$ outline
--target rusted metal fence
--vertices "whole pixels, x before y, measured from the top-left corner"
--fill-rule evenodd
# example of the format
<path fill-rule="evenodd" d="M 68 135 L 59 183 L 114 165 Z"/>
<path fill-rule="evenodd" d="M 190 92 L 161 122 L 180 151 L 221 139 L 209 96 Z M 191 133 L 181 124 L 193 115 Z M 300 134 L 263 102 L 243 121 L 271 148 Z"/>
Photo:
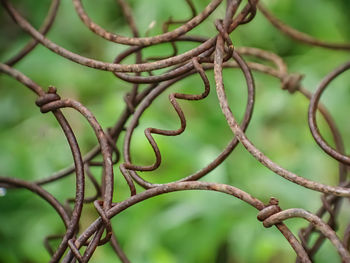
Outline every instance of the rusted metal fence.
<path fill-rule="evenodd" d="M 64 234 L 45 238 L 45 245 L 52 257 L 50 262 L 75 262 L 88 262 L 97 247 L 110 243 L 122 262 L 130 262 L 118 243 L 110 220 L 121 212 L 138 203 L 158 195 L 175 191 L 194 190 L 204 190 L 221 192 L 239 199 L 249 204 L 257 209 L 257 218 L 268 228 L 274 226 L 281 232 L 297 255 L 297 262 L 311 262 L 315 254 L 320 248 L 325 239 L 329 239 L 339 254 L 343 262 L 350 262 L 349 246 L 350 238 L 350 224 L 347 228 L 343 237 L 339 237 L 335 231 L 341 200 L 350 196 L 349 182 L 347 176 L 350 163 L 350 157 L 345 154 L 342 138 L 330 114 L 319 102 L 322 94 L 332 80 L 350 68 L 350 62 L 343 64 L 327 75 L 313 95 L 302 87 L 302 74 L 289 74 L 287 64 L 277 54 L 251 47 L 235 47 L 229 35 L 239 27 L 253 20 L 257 12 L 261 12 L 281 33 L 306 44 L 329 49 L 350 51 L 350 44 L 327 43 L 293 29 L 278 19 L 256 0 L 243 1 L 239 0 L 213 0 L 198 14 L 191 0 L 185 0 L 192 13 L 192 17 L 185 21 L 175 21 L 170 19 L 163 24 L 163 34 L 150 37 L 140 37 L 131 9 L 126 0 L 117 1 L 134 36 L 128 37 L 109 32 L 95 23 L 85 11 L 81 0 L 73 0 L 75 9 L 81 20 L 92 32 L 108 41 L 130 46 L 110 63 L 91 59 L 72 52 L 56 44 L 45 37 L 55 19 L 60 0 L 53 0 L 44 22 L 39 30 L 35 29 L 8 0 L 1 0 L 2 4 L 17 25 L 33 38 L 15 57 L 0 65 L 0 71 L 14 78 L 37 94 L 36 104 L 42 113 L 49 113 L 53 114 L 63 131 L 71 150 L 74 165 L 52 176 L 32 182 L 10 177 L 0 177 L 0 186 L 4 188 L 26 188 L 42 198 L 52 206 L 65 224 L 66 230 Z M 281 167 L 257 149 L 245 134 L 253 113 L 255 88 L 252 70 L 273 76 L 279 79 L 283 88 L 291 93 L 299 92 L 310 100 L 308 118 L 310 130 L 317 144 L 332 158 L 339 162 L 339 185 L 332 186 L 309 180 Z M 153 135 L 178 136 L 186 129 L 186 118 L 178 100 L 201 100 L 206 98 L 211 88 L 206 72 L 214 71 L 216 91 L 221 109 L 234 136 L 232 140 L 215 160 L 197 172 L 178 181 L 164 184 L 155 184 L 147 181 L 137 173 L 141 171 L 155 171 L 161 163 L 161 153 Z M 130 83 L 131 89 L 125 96 L 125 109 L 113 127 L 105 131 L 91 112 L 77 100 L 59 97 L 59 87 L 49 87 L 47 91 L 13 67 L 19 61 L 25 57 L 39 43 L 58 55 L 79 64 L 96 69 L 113 72 L 116 77 Z M 314 214 L 301 208 L 281 209 L 276 198 L 272 198 L 267 204 L 240 189 L 230 185 L 198 181 L 221 164 L 234 150 L 240 142 L 256 160 L 278 175 L 300 186 L 322 193 L 322 207 Z M 154 152 L 156 160 L 154 164 L 145 166 L 133 163 L 130 149 L 133 134 L 143 113 L 161 93 L 186 77 L 196 74 L 200 75 L 203 92 L 199 94 L 170 93 L 169 99 L 180 120 L 181 126 L 178 130 L 164 130 L 156 128 L 147 128 L 144 132 Z M 244 75 L 248 92 L 248 97 L 244 118 L 241 124 L 237 123 L 228 103 L 223 82 L 223 68 L 238 68 Z M 59 109 L 71 107 L 87 119 L 98 140 L 98 145 L 83 157 L 70 124 Z M 51 194 L 43 189 L 43 185 L 55 182 L 71 174 L 76 176 L 76 189 L 73 209 L 63 205 Z M 190 31 L 209 17 L 220 5 L 225 5 L 226 14 L 214 22 L 218 33 L 212 37 L 191 35 Z M 111 202 L 115 193 L 113 188 L 114 180 L 113 167 L 119 165 L 120 170 L 130 189 L 130 197 L 123 201 L 116 203 Z M 144 56 L 143 49 L 155 45 L 168 42 L 173 46 L 173 56 L 150 58 Z M 93 203 L 100 217 L 85 229 L 78 229 L 84 204 Z M 336 147 L 331 147 L 320 134 L 315 117 L 318 110 L 323 116 L 332 132 Z M 309 221 L 309 226 L 300 230 L 298 240 L 283 222 L 295 216 Z M 182 54 L 178 54 L 177 44 L 184 41 L 195 43 L 196 47 Z M 96 190 L 96 195 L 92 197 L 85 197 L 84 190 L 86 180 L 91 180 Z M 91 175 L 90 166 L 101 166 L 103 171 L 100 183 Z M 120 134 L 125 131 L 122 161 L 116 143 Z M 268 62 L 272 65 L 246 61 L 246 55 Z M 49 244 L 50 239 L 60 239 L 60 245 L 54 251 Z M 123 64 L 123 60 L 136 54 L 135 64 Z M 311 233 L 318 233 L 318 238 L 310 244 Z M 136 192 L 135 183 L 143 187 L 144 191 Z M 139 89 L 139 84 L 150 84 L 146 89 Z M 170 24 L 179 26 L 172 31 L 168 31 Z M 167 69 L 162 73 L 157 75 L 154 71 L 160 69 Z M 94 161 L 96 156 L 102 156 L 102 162 Z"/>

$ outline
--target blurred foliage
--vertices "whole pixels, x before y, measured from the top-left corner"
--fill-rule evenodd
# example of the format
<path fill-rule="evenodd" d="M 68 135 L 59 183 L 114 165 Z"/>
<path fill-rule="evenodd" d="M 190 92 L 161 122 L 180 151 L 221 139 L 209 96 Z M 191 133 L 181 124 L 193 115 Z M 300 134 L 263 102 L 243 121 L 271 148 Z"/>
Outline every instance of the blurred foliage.
<path fill-rule="evenodd" d="M 181 192 L 157 197 L 137 205 L 114 218 L 112 222 L 122 246 L 133 263 L 218 262 L 238 263 L 243 262 L 294 262 L 295 254 L 281 234 L 275 228 L 265 229 L 256 218 L 257 212 L 246 204 L 218 193 L 198 192 Z M 308 129 L 307 120 L 308 101 L 299 94 L 291 95 L 280 89 L 280 82 L 270 77 L 255 72 L 257 90 L 255 110 L 247 134 L 257 147 L 282 166 L 306 178 L 333 185 L 337 184 L 337 163 L 326 155 L 315 143 Z M 71 164 L 72 160 L 68 146 L 54 118 L 50 114 L 42 115 L 34 104 L 35 96 L 20 84 L 7 76 L 0 75 L 0 174 L 30 180 L 42 178 Z M 104 128 L 113 126 L 125 106 L 122 97 L 132 86 L 115 78 L 113 74 L 80 66 L 56 55 L 40 45 L 15 67 L 44 87 L 54 84 L 62 97 L 74 97 L 91 110 Z M 233 137 L 220 110 L 214 89 L 213 74 L 208 72 L 213 88 L 208 98 L 200 102 L 181 102 L 188 120 L 188 127 L 182 135 L 174 138 L 155 136 L 164 157 L 160 169 L 155 172 L 142 174 L 144 178 L 153 182 L 167 182 L 184 177 L 203 167 L 216 157 Z M 42 243 L 45 236 L 62 232 L 65 228 L 51 207 L 28 191 L 11 190 L 0 199 L 0 262 L 46 262 L 50 259 Z M 279 32 L 259 13 L 252 22 L 239 28 L 230 36 L 236 46 L 249 46 L 263 48 L 281 55 L 289 65 L 290 71 L 305 74 L 304 86 L 313 92 L 323 77 L 334 68 L 349 59 L 348 54 L 298 44 Z M 300 207 L 314 212 L 321 205 L 320 194 L 295 185 L 279 177 L 261 165 L 240 145 L 229 158 L 218 168 L 202 180 L 234 185 L 267 202 L 271 196 L 278 197 L 282 208 Z M 321 39 L 337 42 L 350 42 L 349 15 L 350 2 L 346 0 L 289 0 L 283 1 L 269 0 L 264 2 L 277 17 L 294 27 Z M 82 23 L 76 15 L 71 1 L 63 0 L 48 38 L 68 49 L 86 56 L 109 61 L 127 47 L 108 42 L 91 33 Z M 168 93 L 176 91 L 198 92 L 202 89 L 198 76 L 193 76 L 177 84 L 160 96 L 141 118 L 140 125 L 132 140 L 132 152 L 136 164 L 153 163 L 154 156 L 142 131 L 148 127 L 173 129 L 179 126 L 178 120 L 167 98 Z M 150 23 L 156 20 L 156 26 L 150 31 L 151 35 L 161 33 L 161 23 L 171 16 L 175 19 L 187 19 L 191 13 L 184 1 L 146 0 L 130 0 L 141 34 L 145 34 Z M 350 145 L 349 101 L 350 97 L 350 74 L 346 73 L 333 82 L 322 98 L 340 127 L 347 149 Z M 113 0 L 85 1 L 87 11 L 96 22 L 109 30 L 124 35 L 131 35 L 119 8 Z M 5 62 L 29 40 L 0 7 L 0 59 Z M 242 119 L 247 95 L 242 74 L 235 69 L 226 69 L 223 74 L 234 115 Z M 63 110 L 75 131 L 84 154 L 97 143 L 89 126 L 79 115 L 71 110 Z M 17 1 L 13 4 L 38 28 L 51 1 Z M 62 201 L 74 195 L 75 178 L 71 176 L 44 187 Z M 210 37 L 217 33 L 212 22 L 225 13 L 223 5 L 192 33 Z M 340 261 L 334 249 L 327 240 L 316 257 L 316 262 L 335 262 Z M 91 262 L 118 262 L 110 246 L 98 247 Z M 128 189 L 116 165 L 115 170 L 116 201 L 128 198 Z M 92 205 L 83 209 L 82 230 L 98 216 Z M 145 55 L 166 55 L 171 51 L 169 43 L 145 49 Z M 287 225 L 296 233 L 307 222 L 300 220 L 288 220 Z M 341 212 L 339 233 L 342 235 L 350 213 Z M 330 133 L 323 120 L 319 118 L 322 133 L 332 145 Z M 210 0 L 194 0 L 197 11 L 202 10 Z M 190 49 L 194 44 L 185 43 L 179 46 L 180 53 Z M 92 186 L 88 183 L 86 194 L 93 195 Z M 102 171 L 95 167 L 93 172 L 98 179 Z M 349 203 L 344 203 L 343 211 L 349 210 Z M 117 144 L 122 147 L 123 133 Z"/>

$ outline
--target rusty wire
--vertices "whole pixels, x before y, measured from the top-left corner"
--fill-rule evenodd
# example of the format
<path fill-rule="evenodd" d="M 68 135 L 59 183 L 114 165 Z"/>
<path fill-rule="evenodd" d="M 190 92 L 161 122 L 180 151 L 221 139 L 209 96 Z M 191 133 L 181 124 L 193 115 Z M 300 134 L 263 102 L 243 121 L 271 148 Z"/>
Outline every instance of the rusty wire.
<path fill-rule="evenodd" d="M 121 212 L 138 203 L 155 196 L 175 191 L 194 190 L 207 190 L 221 192 L 235 197 L 251 205 L 259 211 L 257 218 L 267 227 L 275 226 L 282 233 L 296 253 L 297 262 L 311 262 L 325 239 L 329 239 L 344 262 L 350 262 L 350 223 L 341 239 L 335 231 L 341 200 L 350 196 L 349 182 L 347 176 L 350 157 L 346 155 L 342 138 L 329 112 L 319 101 L 321 95 L 331 81 L 339 75 L 350 68 L 350 62 L 345 63 L 327 75 L 313 95 L 302 87 L 302 74 L 289 74 L 287 65 L 280 56 L 268 51 L 250 47 L 234 47 L 230 35 L 236 28 L 253 20 L 257 12 L 261 12 L 279 31 L 306 44 L 328 49 L 349 51 L 350 44 L 324 42 L 292 28 L 285 24 L 273 15 L 257 0 L 249 0 L 245 3 L 240 0 L 226 0 L 226 15 L 215 22 L 217 34 L 208 38 L 190 35 L 190 31 L 208 18 L 225 1 L 219 0 L 212 0 L 205 9 L 198 13 L 191 0 L 185 0 L 192 16 L 187 20 L 175 20 L 171 18 L 163 24 L 163 33 L 156 36 L 141 37 L 133 16 L 131 8 L 125 0 L 117 0 L 134 37 L 121 36 L 107 31 L 95 23 L 85 11 L 81 0 L 73 0 L 76 12 L 87 28 L 97 35 L 111 42 L 130 46 L 110 63 L 91 59 L 69 51 L 49 40 L 45 36 L 55 20 L 60 0 L 53 0 L 42 27 L 37 31 L 8 0 L 1 0 L 2 4 L 17 25 L 33 38 L 18 54 L 0 66 L 0 71 L 14 78 L 37 94 L 36 104 L 42 113 L 52 112 L 60 125 L 71 149 L 74 165 L 38 181 L 30 182 L 8 177 L 0 177 L 0 186 L 7 188 L 26 188 L 47 201 L 57 212 L 66 227 L 66 233 L 49 236 L 45 239 L 45 246 L 52 257 L 50 262 L 88 262 L 97 247 L 109 242 L 122 262 L 129 262 L 127 256 L 119 245 L 110 220 Z M 309 127 L 315 140 L 322 150 L 339 163 L 339 185 L 333 186 L 309 180 L 278 165 L 257 149 L 245 133 L 251 120 L 255 99 L 255 85 L 252 70 L 261 72 L 279 79 L 283 89 L 292 93 L 299 92 L 310 100 L 309 113 Z M 214 71 L 216 90 L 220 106 L 234 137 L 216 159 L 200 170 L 177 181 L 164 184 L 150 183 L 143 178 L 136 172 L 157 170 L 162 160 L 162 155 L 153 134 L 168 136 L 179 136 L 186 128 L 187 120 L 178 100 L 201 100 L 206 98 L 211 89 L 206 71 Z M 13 67 L 15 63 L 24 58 L 39 43 L 55 53 L 81 65 L 111 72 L 117 77 L 130 83 L 132 88 L 125 96 L 125 108 L 114 127 L 104 131 L 94 116 L 84 105 L 72 99 L 63 99 L 58 95 L 55 87 L 49 87 L 47 91 Z M 322 193 L 322 207 L 314 214 L 299 208 L 281 209 L 276 198 L 271 198 L 267 204 L 240 189 L 230 185 L 198 181 L 221 164 L 232 152 L 238 144 L 242 144 L 254 158 L 276 174 L 300 186 Z M 147 128 L 144 133 L 153 150 L 155 157 L 154 163 L 149 165 L 141 165 L 133 163 L 131 153 L 131 143 L 133 134 L 137 127 L 141 116 L 157 97 L 176 83 L 191 75 L 200 75 L 203 92 L 199 94 L 170 93 L 169 100 L 180 121 L 180 127 L 175 130 L 163 130 L 153 127 Z M 223 68 L 239 68 L 245 77 L 248 95 L 243 121 L 239 125 L 232 113 L 226 97 L 222 74 Z M 98 141 L 98 145 L 83 157 L 73 131 L 60 109 L 66 107 L 74 109 L 87 119 Z M 66 201 L 74 204 L 73 210 L 66 204 L 62 204 L 51 194 L 42 188 L 43 185 L 57 181 L 72 174 L 76 175 L 76 190 L 75 197 Z M 114 189 L 113 166 L 118 165 L 130 189 L 130 197 L 118 203 L 113 203 Z M 85 229 L 78 229 L 84 203 L 93 203 L 100 217 Z M 170 43 L 174 52 L 167 57 L 144 57 L 142 49 L 162 43 Z M 335 149 L 331 147 L 320 134 L 315 117 L 317 110 L 322 114 L 331 131 L 335 144 Z M 302 218 L 310 222 L 309 226 L 300 230 L 298 240 L 283 222 L 292 217 Z M 178 54 L 177 44 L 183 41 L 198 43 L 196 47 L 182 54 Z M 86 197 L 84 193 L 86 175 L 91 181 L 96 191 L 94 196 Z M 103 170 L 101 183 L 94 178 L 90 170 L 90 166 L 101 166 Z M 116 144 L 121 134 L 125 129 L 125 135 L 122 154 L 123 162 Z M 246 61 L 246 55 L 262 59 L 275 65 L 269 66 L 261 63 Z M 135 64 L 122 64 L 123 60 L 135 54 Z M 60 245 L 54 250 L 48 242 L 53 239 L 60 239 Z M 319 233 L 318 239 L 311 245 L 309 240 L 312 233 Z M 137 192 L 135 183 L 143 187 L 145 191 Z M 150 85 L 140 92 L 139 83 Z M 153 71 L 159 69 L 167 69 L 157 76 Z M 103 162 L 94 161 L 95 157 L 102 155 Z M 176 29 L 169 31 L 169 25 L 177 25 Z M 322 219 L 328 214 L 330 219 L 326 222 Z M 149 76 L 140 75 L 145 71 Z M 86 245 L 84 252 L 79 249 Z"/>

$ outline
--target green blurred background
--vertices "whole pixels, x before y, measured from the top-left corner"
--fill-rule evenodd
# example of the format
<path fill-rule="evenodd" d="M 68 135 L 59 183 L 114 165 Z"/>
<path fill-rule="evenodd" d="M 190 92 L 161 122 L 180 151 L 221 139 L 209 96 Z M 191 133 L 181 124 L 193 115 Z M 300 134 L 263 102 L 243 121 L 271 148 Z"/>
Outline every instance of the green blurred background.
<path fill-rule="evenodd" d="M 174 263 L 179 262 L 294 262 L 295 254 L 281 234 L 275 228 L 265 229 L 256 218 L 257 212 L 246 204 L 219 193 L 197 191 L 167 194 L 148 200 L 125 211 L 111 221 L 122 246 L 132 262 Z M 255 109 L 247 134 L 257 147 L 282 166 L 306 178 L 332 185 L 337 185 L 337 163 L 326 155 L 315 143 L 308 129 L 307 116 L 308 101 L 300 94 L 291 95 L 281 90 L 279 80 L 254 72 L 257 90 Z M 35 96 L 18 82 L 0 74 L 0 175 L 32 180 L 43 178 L 71 164 L 71 154 L 62 132 L 51 114 L 42 115 L 34 104 Z M 123 95 L 131 89 L 131 85 L 114 77 L 112 73 L 87 68 L 62 58 L 43 47 L 39 46 L 15 67 L 43 87 L 54 84 L 62 97 L 76 99 L 88 107 L 95 115 L 104 129 L 114 125 L 124 107 Z M 188 120 L 188 127 L 181 136 L 171 137 L 155 136 L 164 158 L 160 169 L 155 172 L 141 174 L 145 179 L 159 183 L 172 181 L 186 176 L 205 166 L 218 155 L 233 136 L 220 110 L 214 87 L 213 75 L 210 71 L 212 90 L 208 98 L 199 102 L 180 102 Z M 0 262 L 48 262 L 49 256 L 42 243 L 46 235 L 63 233 L 64 226 L 52 208 L 36 196 L 25 190 L 12 190 L 0 198 Z M 349 59 L 349 53 L 311 47 L 294 42 L 273 28 L 259 12 L 253 22 L 240 27 L 231 36 L 235 45 L 258 47 L 277 53 L 285 59 L 291 71 L 306 74 L 302 84 L 312 92 L 328 72 Z M 277 176 L 257 162 L 240 144 L 227 160 L 218 168 L 205 177 L 203 181 L 226 183 L 242 189 L 265 202 L 272 196 L 277 197 L 283 209 L 298 207 L 314 212 L 321 205 L 320 194 L 295 185 Z M 350 42 L 350 0 L 287 0 L 283 1 L 265 0 L 269 9 L 285 22 L 320 39 L 338 42 Z M 105 41 L 89 31 L 77 17 L 71 1 L 63 0 L 53 27 L 47 37 L 70 51 L 109 62 L 126 47 Z M 132 155 L 136 164 L 151 164 L 154 160 L 154 155 L 142 132 L 147 127 L 174 129 L 179 126 L 179 121 L 166 96 L 171 92 L 199 93 L 202 89 L 199 76 L 193 76 L 177 84 L 160 96 L 144 114 L 132 142 Z M 175 19 L 187 19 L 191 13 L 184 1 L 146 0 L 130 0 L 139 30 L 144 36 L 150 23 L 156 21 L 155 27 L 149 31 L 151 35 L 160 34 L 162 22 L 171 16 Z M 330 85 L 322 99 L 333 115 L 344 137 L 345 145 L 350 147 L 350 124 L 349 120 L 350 74 L 346 72 Z M 84 5 L 94 21 L 111 31 L 130 36 L 130 31 L 115 0 L 85 1 Z M 0 6 L 0 60 L 4 61 L 16 53 L 30 39 L 11 20 Z M 233 114 L 241 121 L 247 95 L 242 74 L 236 69 L 226 69 L 223 74 Z M 96 138 L 85 120 L 72 110 L 63 110 L 75 132 L 84 154 L 96 144 Z M 17 0 L 12 3 L 38 28 L 45 16 L 50 0 L 24 1 Z M 67 198 L 74 196 L 75 181 L 73 175 L 44 187 L 62 202 Z M 213 22 L 224 15 L 224 4 L 192 33 L 210 37 L 217 34 Z M 316 257 L 314 262 L 340 262 L 335 250 L 327 240 Z M 119 262 L 109 245 L 97 248 L 91 262 Z M 128 189 L 116 165 L 115 168 L 115 201 L 128 198 Z M 83 209 L 82 230 L 98 217 L 91 204 Z M 145 49 L 145 55 L 166 55 L 172 52 L 168 43 Z M 345 201 L 340 216 L 339 234 L 342 235 L 349 219 L 349 203 Z M 287 220 L 287 225 L 297 234 L 298 229 L 307 225 L 302 219 Z M 322 118 L 318 118 L 322 133 L 332 146 L 330 133 Z M 210 0 L 194 0 L 197 11 L 203 10 Z M 195 44 L 185 43 L 179 46 L 180 53 L 193 48 Z M 101 168 L 92 168 L 94 175 L 99 179 Z M 95 194 L 88 181 L 86 195 Z M 124 135 L 123 133 L 117 144 L 121 148 Z"/>

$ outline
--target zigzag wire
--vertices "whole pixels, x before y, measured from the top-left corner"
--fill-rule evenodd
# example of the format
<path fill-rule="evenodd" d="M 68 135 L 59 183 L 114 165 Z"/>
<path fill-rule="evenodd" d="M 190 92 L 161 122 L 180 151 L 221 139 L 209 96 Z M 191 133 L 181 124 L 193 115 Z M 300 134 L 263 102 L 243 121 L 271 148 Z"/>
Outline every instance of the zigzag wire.
<path fill-rule="evenodd" d="M 120 166 L 120 170 L 127 181 L 131 190 L 131 195 L 134 195 L 136 192 L 130 175 L 127 170 L 144 171 L 152 171 L 156 169 L 160 166 L 161 162 L 161 154 L 158 146 L 152 134 L 157 134 L 165 136 L 176 136 L 181 134 L 185 130 L 186 126 L 186 120 L 185 115 L 180 105 L 177 101 L 177 99 L 193 101 L 201 100 L 207 97 L 210 91 L 210 84 L 204 70 L 200 64 L 197 58 L 193 58 L 192 62 L 196 71 L 197 71 L 201 78 L 203 82 L 204 86 L 204 91 L 200 94 L 171 93 L 169 96 L 169 100 L 180 120 L 180 128 L 176 130 L 166 130 L 154 128 L 148 128 L 144 131 L 145 135 L 151 146 L 154 152 L 156 159 L 154 164 L 147 166 L 142 166 L 136 165 L 129 163 L 124 163 Z"/>

